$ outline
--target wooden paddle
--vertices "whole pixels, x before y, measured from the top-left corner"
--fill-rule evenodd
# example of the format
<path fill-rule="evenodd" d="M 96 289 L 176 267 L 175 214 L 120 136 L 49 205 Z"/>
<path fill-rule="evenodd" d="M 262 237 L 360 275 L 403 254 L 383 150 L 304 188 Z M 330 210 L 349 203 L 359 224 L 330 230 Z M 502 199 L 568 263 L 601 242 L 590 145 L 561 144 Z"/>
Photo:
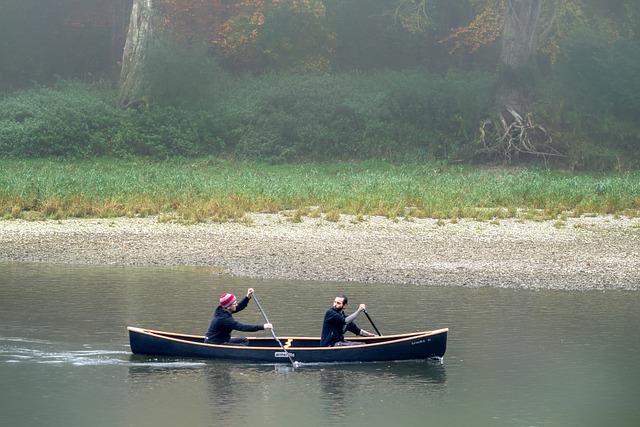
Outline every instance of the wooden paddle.
<path fill-rule="evenodd" d="M 293 360 L 291 356 L 284 347 L 280 340 L 277 337 L 273 329 L 269 329 L 273 337 L 278 343 L 287 356 L 294 367 L 296 366 L 296 364 Z M 264 318 L 266 323 L 270 323 L 256 296 L 254 292 L 253 297 L 256 303 Z"/>
<path fill-rule="evenodd" d="M 364 313 L 368 319 L 378 335 L 381 336 L 383 335 L 379 332 L 379 331 L 369 315 L 367 311 L 368 310 L 364 310 Z"/>

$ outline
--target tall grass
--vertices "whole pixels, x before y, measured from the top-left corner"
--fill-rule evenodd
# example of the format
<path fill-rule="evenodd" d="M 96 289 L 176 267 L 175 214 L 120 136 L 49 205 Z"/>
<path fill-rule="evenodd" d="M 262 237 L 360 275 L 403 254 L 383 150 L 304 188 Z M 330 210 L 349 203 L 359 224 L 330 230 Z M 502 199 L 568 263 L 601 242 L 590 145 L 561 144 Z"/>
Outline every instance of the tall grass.
<path fill-rule="evenodd" d="M 128 217 L 158 215 L 161 220 L 176 220 L 190 222 L 239 220 L 248 212 L 296 212 L 296 217 L 315 214 L 348 214 L 358 216 L 380 215 L 392 218 L 475 218 L 485 220 L 510 217 L 534 217 L 551 220 L 561 215 L 608 214 L 636 217 L 640 214 L 640 173 L 580 174 L 531 168 L 492 170 L 470 167 L 454 167 L 437 164 L 394 165 L 382 162 L 332 163 L 292 165 L 272 165 L 214 160 L 187 161 L 109 160 L 102 159 L 70 162 L 48 160 L 0 161 L 0 218 L 43 219 L 47 218 Z"/>

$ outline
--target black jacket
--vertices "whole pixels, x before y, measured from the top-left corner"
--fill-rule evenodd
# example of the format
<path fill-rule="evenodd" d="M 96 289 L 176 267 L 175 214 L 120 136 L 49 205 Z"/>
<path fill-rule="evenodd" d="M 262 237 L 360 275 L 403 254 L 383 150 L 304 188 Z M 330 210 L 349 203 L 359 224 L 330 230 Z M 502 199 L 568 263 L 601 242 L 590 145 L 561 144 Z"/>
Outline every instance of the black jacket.
<path fill-rule="evenodd" d="M 345 321 L 346 315 L 331 308 L 326 313 L 324 319 L 321 337 L 321 346 L 332 346 L 336 343 L 344 340 L 344 332 L 349 331 L 357 335 L 360 335 L 361 329 L 353 322 L 348 323 L 345 330 Z"/>
<path fill-rule="evenodd" d="M 231 338 L 231 332 L 235 330 L 247 332 L 254 332 L 265 329 L 263 324 L 255 325 L 244 324 L 237 321 L 233 318 L 232 314 L 225 310 L 222 306 L 218 306 L 215 311 L 208 329 L 205 339 L 206 343 L 221 344 L 228 343 Z M 249 304 L 249 297 L 244 297 L 237 305 L 235 312 L 238 312 L 244 309 Z"/>

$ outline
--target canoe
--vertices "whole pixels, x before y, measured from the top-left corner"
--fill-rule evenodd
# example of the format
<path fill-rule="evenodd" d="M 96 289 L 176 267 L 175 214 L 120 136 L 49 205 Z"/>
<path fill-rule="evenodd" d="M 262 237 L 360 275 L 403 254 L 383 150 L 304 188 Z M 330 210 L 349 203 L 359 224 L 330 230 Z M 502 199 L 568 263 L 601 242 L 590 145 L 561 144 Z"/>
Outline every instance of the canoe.
<path fill-rule="evenodd" d="M 204 343 L 204 336 L 182 334 L 132 327 L 128 327 L 131 350 L 132 354 L 169 357 L 215 359 L 265 363 L 323 363 L 346 362 L 365 362 L 432 359 L 441 361 L 446 351 L 447 328 L 430 331 L 424 331 L 404 334 L 369 337 L 354 337 L 347 340 L 363 343 L 357 346 L 321 347 L 319 337 L 279 337 L 280 343 L 271 337 L 248 337 L 249 346 L 235 346 Z"/>

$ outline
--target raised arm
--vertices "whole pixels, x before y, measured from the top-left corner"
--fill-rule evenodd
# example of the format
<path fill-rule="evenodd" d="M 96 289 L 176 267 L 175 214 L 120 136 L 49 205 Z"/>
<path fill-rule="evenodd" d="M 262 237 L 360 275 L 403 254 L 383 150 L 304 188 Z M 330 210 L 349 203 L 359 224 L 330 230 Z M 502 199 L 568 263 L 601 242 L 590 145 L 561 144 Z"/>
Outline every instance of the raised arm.
<path fill-rule="evenodd" d="M 360 313 L 361 312 L 366 310 L 366 305 L 364 304 L 360 304 L 358 310 L 346 318 L 345 319 L 345 323 L 350 323 L 354 321 L 355 319 Z"/>

